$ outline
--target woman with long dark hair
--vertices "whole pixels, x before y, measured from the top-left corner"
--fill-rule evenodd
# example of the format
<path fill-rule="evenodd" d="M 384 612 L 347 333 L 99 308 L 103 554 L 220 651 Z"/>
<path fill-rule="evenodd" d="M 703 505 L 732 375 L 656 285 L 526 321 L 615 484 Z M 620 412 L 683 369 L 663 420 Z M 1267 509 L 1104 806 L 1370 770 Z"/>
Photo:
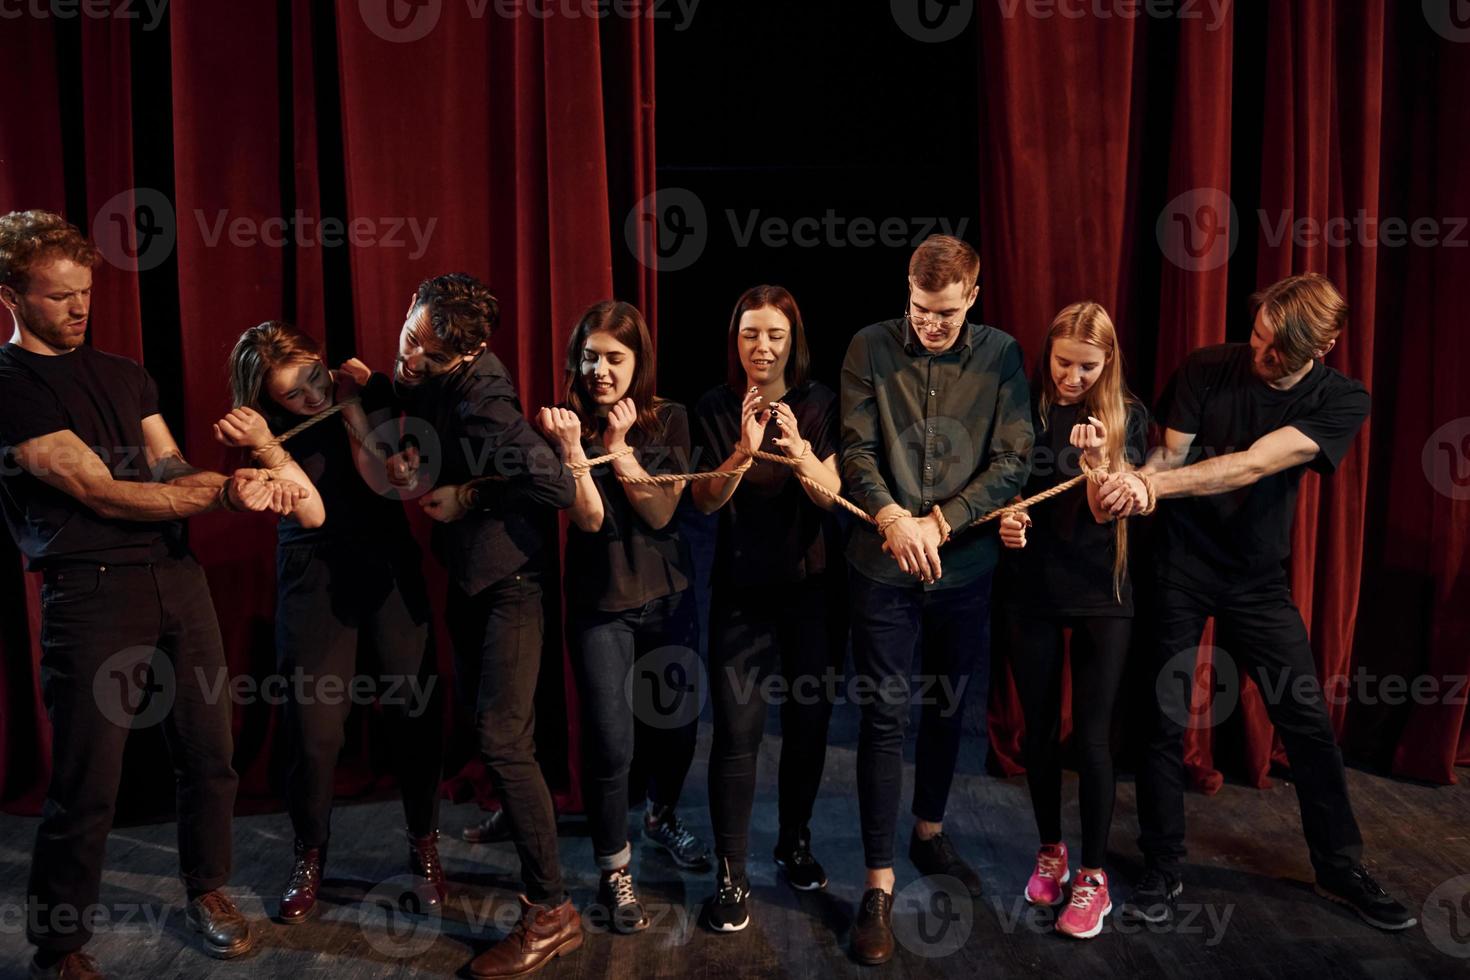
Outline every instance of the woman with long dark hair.
<path fill-rule="evenodd" d="M 637 743 L 650 769 L 643 826 L 644 838 L 663 849 L 683 869 L 707 867 L 708 848 L 687 830 L 675 811 L 694 752 L 699 702 L 685 682 L 698 676 L 697 622 L 688 549 L 678 530 L 675 515 L 686 481 L 655 485 L 622 482 L 660 473 L 688 472 L 690 443 L 688 418 L 684 406 L 655 396 L 656 360 L 651 336 L 640 312 L 628 303 L 608 301 L 591 306 L 579 319 L 568 342 L 565 405 L 540 411 L 537 422 L 577 476 L 567 543 L 565 583 L 571 651 L 581 705 L 583 785 L 596 862 L 601 872 L 598 902 L 615 930 L 629 934 L 649 923 L 634 887 L 627 822 L 630 799 L 629 771 Z M 617 455 L 612 462 L 589 472 L 579 464 L 608 453 Z"/>
<path fill-rule="evenodd" d="M 1072 884 L 1070 900 L 1055 922 L 1058 931 L 1081 939 L 1096 936 L 1112 906 L 1103 860 L 1114 806 L 1115 785 L 1109 737 L 1114 706 L 1129 649 L 1134 608 L 1129 574 L 1126 521 L 1115 521 L 1101 505 L 1099 485 L 1090 480 L 1084 486 L 1002 519 L 999 534 L 1006 547 L 997 604 L 1000 635 L 1006 639 L 1024 718 L 1024 759 L 1040 842 L 1035 868 L 1024 893 L 1032 904 L 1056 906 L 1065 901 L 1064 886 Z M 1105 309 L 1094 302 L 1071 304 L 1057 314 L 1049 330 L 1033 387 L 1033 425 L 1036 436 L 1031 477 L 1022 494 L 1029 497 L 1080 473 L 1084 467 L 1119 473 L 1141 465 L 1147 448 L 1148 413 L 1126 388 L 1115 328 Z M 1061 770 L 1059 744 L 1064 632 L 1070 628 L 1073 738 L 1077 746 L 1082 830 L 1081 865 L 1074 881 L 1060 827 Z"/>
<path fill-rule="evenodd" d="M 767 715 L 766 681 L 772 675 L 780 675 L 782 744 L 779 768 L 779 832 L 773 858 L 791 887 L 805 891 L 825 887 L 827 875 L 812 853 L 809 824 L 824 766 L 833 687 L 841 668 L 846 637 L 843 563 L 831 498 L 797 479 L 802 476 L 835 494 L 840 492 L 838 398 L 831 388 L 808 378 L 809 352 L 799 308 L 788 290 L 770 285 L 751 288 L 738 299 L 729 323 L 727 379 L 700 398 L 695 410 L 695 441 L 701 460 L 728 473 L 748 462 L 757 450 L 786 456 L 796 467 L 758 460 L 739 476 L 694 483 L 690 493 L 700 511 L 719 514 L 709 633 L 709 674 L 714 717 L 714 739 L 709 768 L 709 795 L 717 864 L 717 892 L 704 907 L 707 925 L 717 932 L 738 932 L 748 926 L 746 856 L 756 780 L 756 761 Z"/>
<path fill-rule="evenodd" d="M 287 780 L 287 803 L 295 835 L 294 862 L 278 905 L 278 921 L 299 924 L 314 912 L 329 845 L 334 769 L 345 738 L 345 726 L 359 675 L 372 678 L 394 730 L 390 742 L 405 815 L 409 867 L 421 905 L 438 905 L 446 893 L 437 847 L 437 794 L 442 754 L 438 681 L 429 635 L 430 612 L 416 546 L 401 504 L 390 494 L 381 453 L 366 445 L 372 425 L 391 425 L 396 413 L 390 379 L 351 359 L 335 374 L 326 367 L 319 342 L 284 323 L 271 320 L 243 332 L 229 359 L 234 409 L 215 425 L 215 438 L 227 445 L 252 451 L 262 463 L 318 492 L 278 525 L 276 634 L 277 666 L 291 694 L 284 708 L 291 760 Z M 326 419 L 277 446 L 273 436 L 354 396 L 359 401 L 340 407 L 340 419 Z"/>

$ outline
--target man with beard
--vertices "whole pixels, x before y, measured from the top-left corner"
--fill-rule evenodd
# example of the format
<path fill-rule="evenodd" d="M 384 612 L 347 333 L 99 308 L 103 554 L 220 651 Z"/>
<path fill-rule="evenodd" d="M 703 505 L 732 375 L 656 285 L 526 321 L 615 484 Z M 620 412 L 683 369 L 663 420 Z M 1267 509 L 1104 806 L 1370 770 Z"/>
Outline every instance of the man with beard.
<path fill-rule="evenodd" d="M 520 857 L 525 888 L 522 918 L 506 937 L 475 958 L 468 970 L 477 979 L 525 975 L 580 946 L 583 936 L 580 917 L 565 889 L 560 868 L 555 817 L 550 794 L 534 753 L 534 698 L 542 654 L 546 508 L 566 508 L 575 500 L 575 482 L 557 454 L 526 421 L 506 367 L 487 347 L 499 317 L 499 303 L 484 284 L 465 274 L 448 274 L 424 281 L 414 296 L 401 332 L 394 381 L 406 412 L 432 427 L 441 448 L 436 485 L 419 503 L 435 521 L 433 544 L 451 573 L 447 618 L 454 646 L 458 690 L 474 714 L 479 745 Z M 430 447 L 405 452 L 410 460 Z"/>
<path fill-rule="evenodd" d="M 1193 655 L 1208 617 L 1214 616 L 1236 662 L 1256 680 L 1289 760 L 1319 895 L 1350 907 L 1369 924 L 1388 930 L 1408 929 L 1417 921 L 1376 883 L 1361 863 L 1362 840 L 1348 798 L 1343 762 L 1323 703 L 1308 634 L 1290 591 L 1286 569 L 1299 482 L 1308 467 L 1327 476 L 1340 464 L 1369 413 L 1370 397 L 1362 384 L 1321 363 L 1343 330 L 1348 306 L 1326 277 L 1309 273 L 1284 279 L 1254 296 L 1256 311 L 1250 344 L 1226 344 L 1194 351 L 1172 379 L 1159 416 L 1166 426 L 1165 440 L 1139 472 L 1114 474 L 1104 487 L 1100 502 L 1118 517 L 1150 512 L 1159 500 L 1165 532 L 1158 553 L 1156 674 L 1170 668 L 1184 654 L 1188 679 L 1193 677 Z M 1184 849 L 1183 736 L 1189 710 L 1189 688 L 1161 687 L 1160 704 L 1138 782 L 1139 842 L 1147 864 L 1123 916 L 1155 923 L 1169 921 L 1182 886 L 1178 872 Z"/>
<path fill-rule="evenodd" d="M 188 466 L 158 410 L 158 387 L 141 365 L 84 345 L 97 251 L 76 229 L 55 213 L 29 210 L 0 216 L 0 301 L 13 318 L 14 334 L 0 352 L 0 507 L 29 568 L 42 572 L 42 686 L 52 729 L 52 773 L 34 851 L 28 889 L 27 936 L 38 949 L 30 970 L 32 978 L 100 978 L 93 958 L 80 951 L 90 938 L 88 909 L 95 907 L 131 718 L 103 705 L 98 674 L 128 682 L 122 711 L 150 695 L 173 700 L 162 720 L 176 776 L 181 870 L 189 901 L 185 921 L 204 936 L 204 952 L 221 959 L 243 955 L 253 946 L 248 923 L 221 889 L 230 876 L 231 818 L 236 789 L 228 700 L 210 696 L 203 680 L 226 671 L 220 632 L 204 573 L 183 543 L 183 519 L 216 508 L 290 513 L 308 491 L 262 470 L 239 470 L 229 477 Z M 175 679 L 158 694 L 149 664 Z"/>

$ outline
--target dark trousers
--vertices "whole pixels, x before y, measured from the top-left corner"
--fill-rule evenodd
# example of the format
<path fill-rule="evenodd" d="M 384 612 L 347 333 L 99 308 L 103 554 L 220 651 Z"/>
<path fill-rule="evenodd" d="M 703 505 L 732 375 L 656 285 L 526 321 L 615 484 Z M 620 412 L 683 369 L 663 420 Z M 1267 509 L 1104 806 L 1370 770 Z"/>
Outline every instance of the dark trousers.
<path fill-rule="evenodd" d="M 52 730 L 52 773 L 36 839 L 28 888 L 28 940 L 46 951 L 78 950 L 90 937 L 85 911 L 97 902 L 107 836 L 113 821 L 126 740 L 132 727 L 162 724 L 175 774 L 179 860 L 182 880 L 191 894 L 224 886 L 231 866 L 231 818 L 238 778 L 232 768 L 229 688 L 220 631 L 204 573 L 193 557 L 127 566 L 77 565 L 47 571 L 42 594 L 41 679 Z"/>
<path fill-rule="evenodd" d="M 524 570 L 503 579 L 472 597 L 452 585 L 446 611 L 455 651 L 457 687 L 473 711 L 480 750 L 497 795 L 508 818 L 529 900 L 539 904 L 560 904 L 565 894 L 558 851 L 556 819 L 551 796 L 535 754 L 535 694 L 543 650 L 544 620 L 541 578 L 535 571 Z"/>
<path fill-rule="evenodd" d="M 291 763 L 287 778 L 287 802 L 297 840 L 319 846 L 329 839 L 334 770 L 345 739 L 345 725 L 354 702 L 367 695 L 369 679 L 388 720 L 394 772 L 400 788 L 407 827 L 415 836 L 426 836 L 437 828 L 437 798 L 442 765 L 442 702 L 430 636 L 430 613 L 416 550 L 409 544 L 390 556 L 367 550 L 345 539 L 286 544 L 278 549 L 276 638 L 278 669 L 289 693 L 284 713 L 291 738 Z"/>
<path fill-rule="evenodd" d="M 1044 844 L 1060 843 L 1062 770 L 1059 741 L 1065 628 L 1072 628 L 1071 671 L 1073 739 L 1078 761 L 1083 867 L 1100 868 L 1104 859 L 1115 800 L 1115 780 L 1110 740 L 1112 715 L 1127 659 L 1132 628 L 1132 617 L 1044 617 L 1011 607 L 997 610 L 997 627 L 1005 638 L 1024 718 L 1024 763 L 1040 841 Z"/>
<path fill-rule="evenodd" d="M 615 612 L 581 610 L 569 615 L 573 662 L 581 705 L 582 785 L 598 868 L 608 870 L 624 866 L 628 860 L 629 770 L 637 743 L 645 746 L 648 773 L 647 798 L 659 806 L 676 806 L 694 754 L 700 703 L 697 614 L 692 592 L 688 589 L 650 601 L 637 609 Z"/>
<path fill-rule="evenodd" d="M 710 680 L 714 735 L 709 767 L 708 790 L 717 857 L 744 866 L 756 783 L 756 762 L 768 712 L 767 679 L 777 675 L 783 682 L 775 693 L 780 705 L 782 741 L 779 768 L 779 819 L 782 838 L 788 842 L 809 823 L 822 778 L 834 694 L 846 648 L 845 598 L 826 574 L 796 584 L 777 588 L 718 588 L 714 592 L 710 622 Z"/>
<path fill-rule="evenodd" d="M 1262 691 L 1269 717 L 1283 743 L 1291 767 L 1312 864 L 1319 875 L 1349 868 L 1359 862 L 1362 840 L 1349 803 L 1343 764 L 1322 698 L 1308 636 L 1284 575 L 1265 582 L 1207 593 L 1160 581 L 1157 599 L 1159 622 L 1153 677 L 1167 671 L 1158 688 L 1163 698 L 1148 744 L 1138 786 L 1141 848 L 1149 865 L 1173 870 L 1185 855 L 1183 738 L 1194 659 L 1179 655 L 1197 648 L 1207 617 L 1215 615 L 1219 647 L 1231 658 L 1241 678 L 1252 676 Z"/>
<path fill-rule="evenodd" d="M 863 700 L 857 760 L 859 803 L 867 868 L 891 868 L 902 778 L 904 738 L 913 696 L 922 695 L 923 704 L 915 754 L 915 777 L 912 814 L 926 822 L 942 822 L 960 746 L 965 696 L 973 671 L 988 658 L 991 573 L 963 586 L 926 591 L 921 585 L 898 587 L 876 582 L 854 570 L 850 578 L 854 674 L 864 685 L 852 689 Z M 921 654 L 921 684 L 915 689 L 910 680 L 916 648 Z"/>

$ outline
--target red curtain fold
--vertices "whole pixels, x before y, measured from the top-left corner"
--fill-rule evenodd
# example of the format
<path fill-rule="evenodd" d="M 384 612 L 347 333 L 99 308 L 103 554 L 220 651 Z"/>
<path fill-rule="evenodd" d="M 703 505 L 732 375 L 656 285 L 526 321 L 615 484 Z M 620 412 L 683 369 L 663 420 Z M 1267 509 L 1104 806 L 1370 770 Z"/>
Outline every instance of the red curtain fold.
<path fill-rule="evenodd" d="M 652 180 L 652 132 L 611 127 L 652 125 L 651 18 L 501 16 L 492 6 L 445 4 L 435 26 L 415 38 L 356 0 L 311 5 L 251 1 L 224 7 L 172 6 L 164 23 L 167 65 L 134 70 L 141 37 L 115 18 L 70 25 L 30 18 L 7 27 L 0 52 L 0 84 L 37 95 L 6 106 L 0 132 L 0 208 L 43 207 L 61 211 L 97 237 L 114 225 L 119 240 L 97 272 L 95 344 L 145 361 L 183 409 L 171 422 L 191 462 L 220 470 L 238 462 L 212 439 L 210 425 L 230 406 L 224 364 L 239 332 L 265 319 L 285 317 L 325 342 L 332 357 L 360 356 L 376 369 L 389 371 L 408 298 L 422 279 L 446 271 L 467 271 L 488 281 L 502 300 L 504 316 L 491 346 L 513 371 L 528 412 L 559 398 L 565 341 L 577 311 L 614 293 L 614 215 Z M 231 674 L 260 677 L 273 671 L 274 547 L 267 525 L 244 516 L 213 514 L 190 521 L 191 544 L 213 584 Z M 35 576 L 23 576 L 7 535 L 3 641 L 5 722 L 0 728 L 0 798 L 8 810 L 33 811 L 44 788 L 47 727 L 37 694 Z M 242 807 L 268 804 L 277 794 L 280 761 L 270 705 L 252 703 L 234 707 Z M 563 807 L 579 806 L 561 752 L 576 732 L 556 668 L 562 640 L 553 620 L 548 635 L 553 681 L 541 707 L 543 761 Z M 387 784 L 371 741 L 372 719 L 362 718 L 338 772 L 338 793 L 357 793 Z M 165 145 L 143 144 L 131 107 L 168 117 Z M 139 283 L 161 273 L 177 296 L 177 311 Z M 639 161 L 617 175 L 630 186 L 610 186 L 609 151 Z M 482 774 L 471 768 L 453 788 L 458 793 L 487 793 Z M 57 44 L 81 44 L 84 68 L 55 58 Z M 66 142 L 64 103 L 80 108 L 80 135 Z M 435 624 L 444 684 L 450 686 L 447 632 Z M 425 555 L 431 595 L 446 593 L 443 571 Z M 135 187 L 134 161 L 145 159 L 152 186 Z M 648 304 L 653 280 L 644 276 L 634 294 Z M 428 530 L 416 507 L 409 507 L 417 532 Z M 86 162 L 64 168 L 63 151 Z M 605 42 L 615 63 L 603 72 Z"/>

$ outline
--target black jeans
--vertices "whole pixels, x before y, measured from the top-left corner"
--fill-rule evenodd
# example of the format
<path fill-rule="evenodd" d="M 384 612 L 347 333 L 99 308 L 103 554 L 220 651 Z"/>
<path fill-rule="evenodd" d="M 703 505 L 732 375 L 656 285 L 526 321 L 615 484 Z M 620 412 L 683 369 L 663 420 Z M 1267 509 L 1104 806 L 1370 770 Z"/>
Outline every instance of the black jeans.
<path fill-rule="evenodd" d="M 780 705 L 782 741 L 779 769 L 779 819 L 782 838 L 789 841 L 808 824 L 822 780 L 834 689 L 840 677 L 846 642 L 846 602 L 834 575 L 827 574 L 779 588 L 715 588 L 710 617 L 710 679 L 714 732 L 707 783 L 717 856 L 737 867 L 744 866 L 756 783 L 756 762 L 772 695 Z M 773 692 L 764 686 L 773 674 L 784 682 Z"/>
<path fill-rule="evenodd" d="M 1241 676 L 1251 675 L 1262 692 L 1269 717 L 1283 743 L 1291 767 L 1312 864 L 1319 875 L 1345 870 L 1359 862 L 1363 843 L 1349 802 L 1342 759 L 1324 706 L 1309 639 L 1284 574 L 1261 583 L 1207 593 L 1160 581 L 1157 599 L 1159 622 L 1153 677 L 1169 672 L 1158 687 L 1166 699 L 1157 713 L 1138 784 L 1140 846 L 1149 865 L 1173 871 L 1185 855 L 1183 739 L 1194 660 L 1193 655 L 1208 616 L 1215 616 L 1219 648 L 1227 653 Z"/>
<path fill-rule="evenodd" d="M 231 818 L 238 779 L 231 766 L 232 743 L 226 662 L 212 599 L 202 570 L 192 556 L 141 565 L 75 565 L 46 571 L 42 596 L 41 679 L 52 730 L 52 773 L 34 849 L 28 889 L 27 937 L 43 950 L 63 952 L 81 948 L 91 936 L 85 911 L 97 902 L 106 843 L 114 815 L 125 744 L 131 728 L 162 724 L 176 778 L 177 825 L 181 878 L 191 894 L 216 889 L 228 881 L 231 862 Z"/>
<path fill-rule="evenodd" d="M 892 868 L 899 797 L 901 793 L 904 738 L 913 696 L 924 702 L 915 753 L 915 775 L 912 812 L 918 820 L 942 822 L 960 746 L 966 692 L 974 670 L 988 659 L 991 572 L 964 586 L 926 591 L 919 585 L 900 587 L 876 582 L 854 570 L 850 577 L 854 671 L 854 697 L 862 696 L 862 711 L 857 761 L 859 801 L 866 866 L 871 869 Z M 921 684 L 913 691 L 910 679 L 916 648 L 921 652 Z"/>
<path fill-rule="evenodd" d="M 1073 743 L 1077 750 L 1083 867 L 1100 868 L 1104 859 L 1115 800 L 1115 780 L 1110 740 L 1112 715 L 1127 660 L 1132 629 L 1132 617 L 1044 617 L 1011 607 L 997 610 L 997 626 L 1006 643 L 1024 717 L 1024 757 L 1027 779 L 1040 841 L 1044 844 L 1060 843 L 1062 770 L 1060 752 L 1061 679 L 1064 655 L 1064 628 L 1072 628 L 1071 672 Z"/>
<path fill-rule="evenodd" d="M 430 612 L 416 549 L 408 542 L 394 555 L 383 555 L 341 538 L 282 545 L 278 550 L 276 640 L 278 668 L 289 693 L 284 716 L 291 739 L 291 763 L 287 779 L 287 802 L 297 840 L 320 846 L 329 839 L 334 770 L 345 739 L 345 726 L 354 701 L 368 695 L 370 682 L 390 723 L 391 753 L 408 829 L 417 836 L 426 836 L 437 828 L 437 799 L 442 767 L 442 702 L 430 634 Z"/>
<path fill-rule="evenodd" d="M 559 904 L 566 895 L 559 860 L 556 821 L 551 795 L 535 755 L 535 693 L 543 651 L 544 621 L 541 578 L 537 572 L 524 568 L 471 597 L 451 585 L 446 613 L 455 651 L 457 686 L 467 707 L 472 708 L 480 751 L 490 773 L 493 786 L 510 823 L 528 899 L 537 904 Z"/>
<path fill-rule="evenodd" d="M 645 747 L 649 777 L 646 797 L 659 806 L 676 806 L 694 754 L 700 705 L 697 614 L 693 594 L 688 589 L 650 601 L 640 608 L 618 612 L 579 610 L 569 615 L 573 665 L 581 704 L 582 785 L 596 862 L 602 871 L 623 867 L 628 861 L 629 770 L 637 744 Z"/>

